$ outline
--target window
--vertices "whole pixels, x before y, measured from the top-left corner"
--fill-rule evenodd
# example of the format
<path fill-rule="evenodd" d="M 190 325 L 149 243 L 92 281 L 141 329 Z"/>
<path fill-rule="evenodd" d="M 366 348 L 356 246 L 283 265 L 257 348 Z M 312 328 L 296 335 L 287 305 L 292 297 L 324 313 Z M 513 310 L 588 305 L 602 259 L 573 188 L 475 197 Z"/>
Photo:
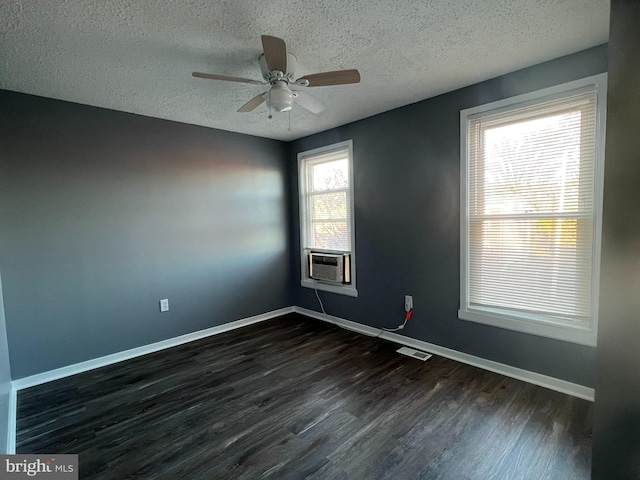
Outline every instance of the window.
<path fill-rule="evenodd" d="M 355 281 L 355 266 L 353 217 L 353 182 L 352 141 L 347 141 L 298 154 L 300 202 L 301 277 L 303 286 L 354 296 L 357 296 Z M 350 273 L 350 284 L 344 284 L 315 281 L 309 277 L 308 256 L 310 252 L 349 255 Z"/>
<path fill-rule="evenodd" d="M 461 111 L 461 297 L 459 318 L 544 336 L 591 345 L 596 342 L 604 149 L 604 133 L 606 90 L 606 73 L 541 91 Z"/>

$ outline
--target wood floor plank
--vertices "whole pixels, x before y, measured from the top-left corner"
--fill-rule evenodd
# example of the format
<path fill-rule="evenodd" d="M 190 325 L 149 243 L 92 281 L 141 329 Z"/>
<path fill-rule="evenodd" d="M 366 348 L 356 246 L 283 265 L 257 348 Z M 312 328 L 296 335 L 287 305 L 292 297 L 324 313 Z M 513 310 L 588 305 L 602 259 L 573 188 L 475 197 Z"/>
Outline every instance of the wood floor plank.
<path fill-rule="evenodd" d="M 425 363 L 396 353 L 397 345 L 293 314 L 38 386 L 18 392 L 18 453 L 79 453 L 81 478 L 100 479 L 179 479 L 421 479 L 510 479 L 514 478 L 589 479 L 590 466 L 592 403 L 436 356 Z"/>

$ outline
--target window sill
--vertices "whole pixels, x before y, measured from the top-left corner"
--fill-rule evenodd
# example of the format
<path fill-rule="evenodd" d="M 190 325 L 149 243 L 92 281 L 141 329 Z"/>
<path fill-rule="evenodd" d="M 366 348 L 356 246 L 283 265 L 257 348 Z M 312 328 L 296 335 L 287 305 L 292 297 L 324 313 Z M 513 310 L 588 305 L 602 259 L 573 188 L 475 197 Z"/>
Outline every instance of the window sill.
<path fill-rule="evenodd" d="M 333 293 L 340 294 L 353 297 L 358 297 L 358 292 L 354 285 L 342 285 L 325 283 L 320 281 L 316 281 L 309 279 L 302 279 L 301 282 L 301 286 L 307 288 L 316 289 L 320 291 L 325 291 Z"/>
<path fill-rule="evenodd" d="M 462 320 L 475 322 L 534 335 L 595 347 L 597 343 L 597 337 L 593 330 L 583 327 L 573 327 L 559 324 L 538 322 L 527 319 L 491 311 L 470 310 L 460 309 L 458 312 L 458 318 Z"/>

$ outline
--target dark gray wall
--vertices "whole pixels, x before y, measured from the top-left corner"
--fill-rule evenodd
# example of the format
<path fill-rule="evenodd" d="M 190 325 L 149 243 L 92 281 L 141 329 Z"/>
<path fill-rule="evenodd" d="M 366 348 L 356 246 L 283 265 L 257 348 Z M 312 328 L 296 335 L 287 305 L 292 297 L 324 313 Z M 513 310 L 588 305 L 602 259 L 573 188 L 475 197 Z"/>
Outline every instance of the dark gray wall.
<path fill-rule="evenodd" d="M 523 70 L 299 140 L 291 144 L 290 171 L 292 203 L 297 206 L 296 156 L 298 152 L 353 138 L 355 182 L 355 219 L 358 298 L 321 293 L 327 313 L 374 327 L 394 327 L 404 319 L 403 300 L 406 293 L 414 296 L 415 316 L 404 331 L 405 335 L 506 364 L 593 387 L 594 348 L 458 320 L 460 265 L 459 229 L 460 167 L 459 110 L 607 71 L 607 47 L 605 45 Z M 292 249 L 292 274 L 295 304 L 319 311 L 313 290 L 302 288 L 299 283 L 300 263 L 298 249 Z M 298 208 L 292 208 L 292 245 L 299 245 Z"/>
<path fill-rule="evenodd" d="M 0 279 L 0 453 L 7 452 L 8 429 L 9 423 L 9 415 L 13 412 L 9 412 L 9 405 L 11 381 L 11 373 L 10 369 L 8 348 L 5 325 L 5 320 L 3 304 L 2 283 Z"/>
<path fill-rule="evenodd" d="M 291 305 L 288 290 L 288 237 L 285 168 L 287 145 L 281 142 L 9 92 L 0 90 L 0 268 L 3 278 L 6 321 L 12 372 L 15 379 Z M 159 314 L 159 299 L 169 298 L 170 312 Z"/>
<path fill-rule="evenodd" d="M 594 424 L 593 479 L 640 479 L 640 53 L 640 1 L 613 0 L 611 4 L 608 105 L 602 255 L 602 268 Z"/>

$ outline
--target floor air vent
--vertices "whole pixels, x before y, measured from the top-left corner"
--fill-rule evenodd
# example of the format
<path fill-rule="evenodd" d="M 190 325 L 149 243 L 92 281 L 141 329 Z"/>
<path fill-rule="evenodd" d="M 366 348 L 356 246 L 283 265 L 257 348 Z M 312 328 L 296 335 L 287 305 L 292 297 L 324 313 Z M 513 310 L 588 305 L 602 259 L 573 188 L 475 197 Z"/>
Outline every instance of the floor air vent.
<path fill-rule="evenodd" d="M 425 361 L 431 357 L 432 355 L 425 352 L 420 351 L 407 347 L 403 347 L 399 349 L 398 348 L 397 352 L 420 360 Z"/>

